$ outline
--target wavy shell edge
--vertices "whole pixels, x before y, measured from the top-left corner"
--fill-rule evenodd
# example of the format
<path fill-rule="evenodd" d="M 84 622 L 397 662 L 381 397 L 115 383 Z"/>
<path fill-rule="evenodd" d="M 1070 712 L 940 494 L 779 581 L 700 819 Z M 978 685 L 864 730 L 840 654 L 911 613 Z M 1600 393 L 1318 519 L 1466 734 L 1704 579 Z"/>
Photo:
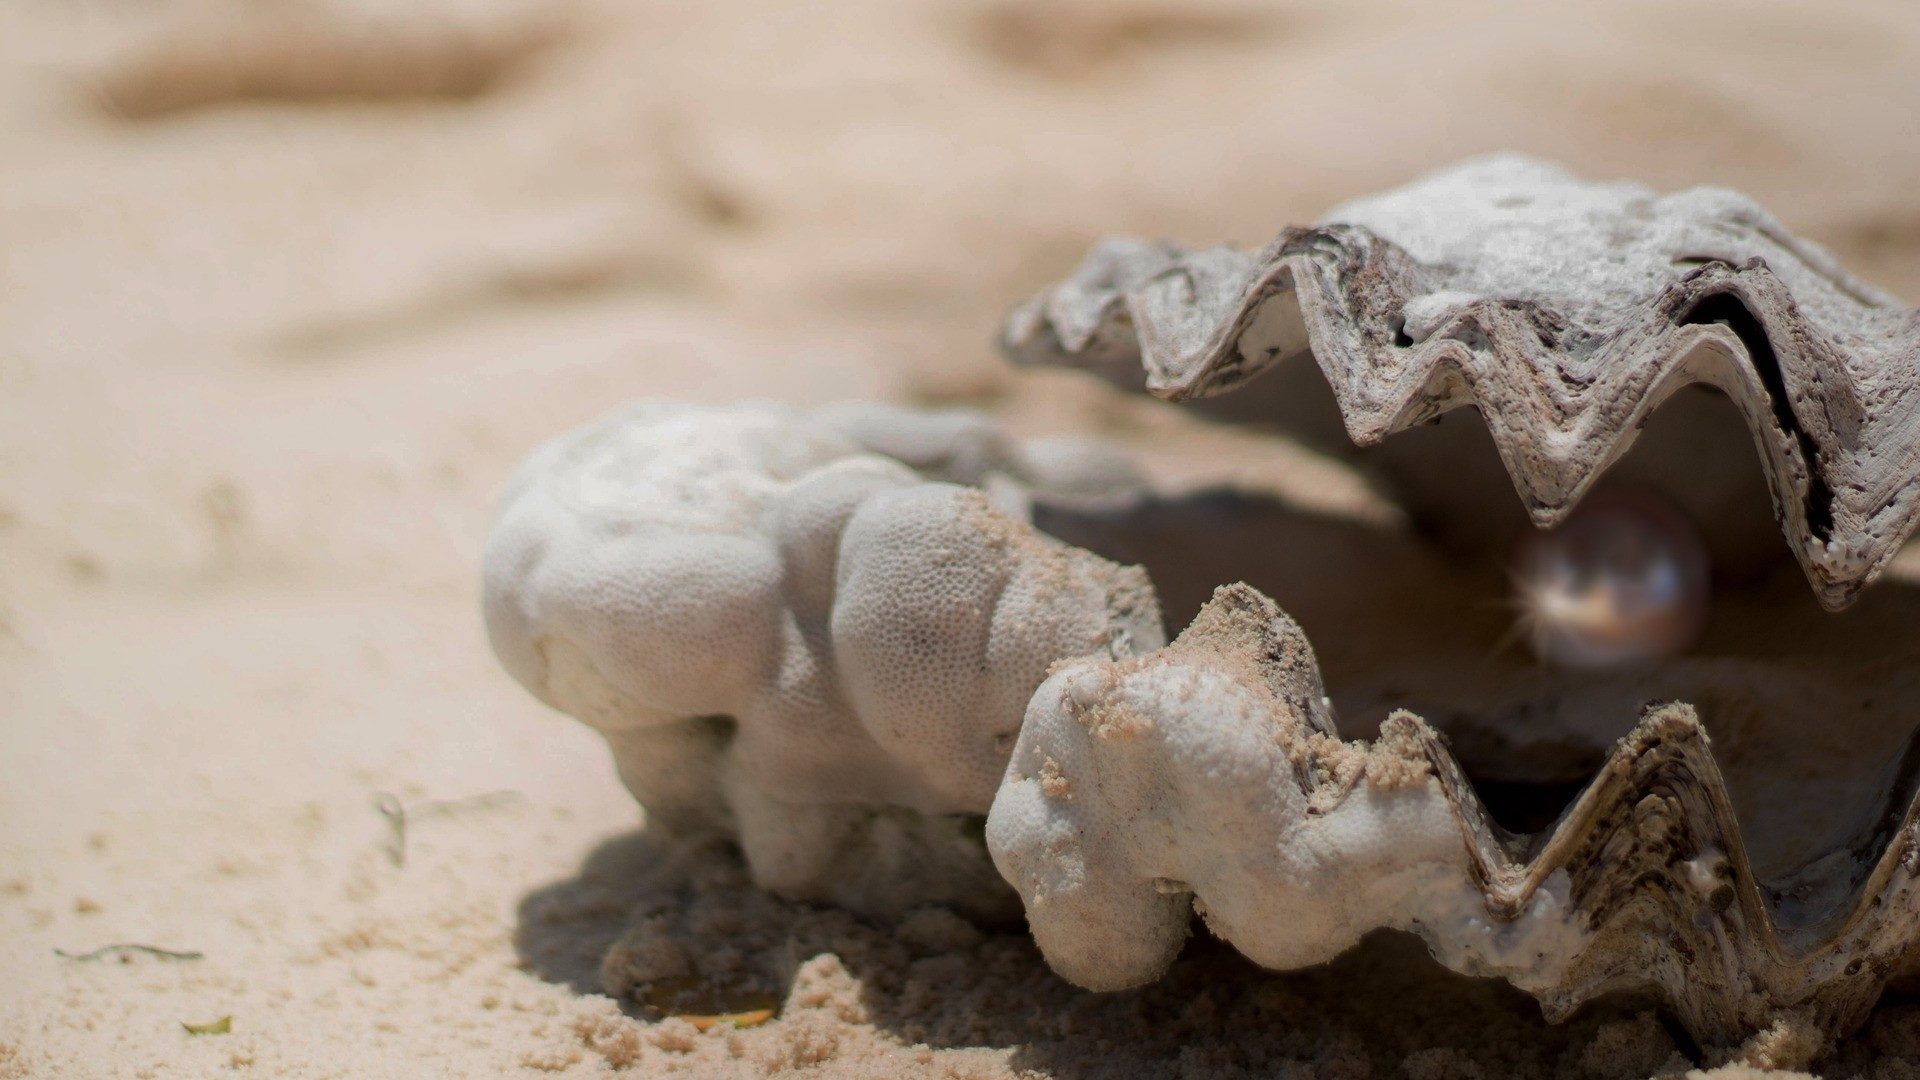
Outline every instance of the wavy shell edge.
<path fill-rule="evenodd" d="M 1364 225 L 1332 223 L 1288 229 L 1257 254 L 1114 237 L 1097 244 L 1072 276 L 1016 308 L 1003 325 L 999 346 L 1016 363 L 1084 367 L 1174 401 L 1228 393 L 1276 364 L 1311 354 L 1333 392 L 1350 438 L 1363 447 L 1461 406 L 1477 406 L 1529 515 L 1544 528 L 1563 518 L 1602 473 L 1630 447 L 1640 426 L 1669 394 L 1692 383 L 1716 387 L 1733 400 L 1753 434 L 1781 526 L 1823 605 L 1838 610 L 1874 579 L 1920 524 L 1920 315 L 1842 272 L 1818 247 L 1792 238 L 1749 202 L 1729 213 L 1725 195 L 1711 206 L 1736 234 L 1708 255 L 1673 265 L 1661 288 L 1621 313 L 1576 350 L 1555 335 L 1568 329 L 1561 309 L 1587 302 L 1571 284 L 1559 300 L 1481 295 L 1444 306 L 1431 331 L 1415 342 L 1404 332 L 1409 299 L 1444 296 L 1459 270 L 1425 265 L 1392 239 Z M 1543 190 L 1593 190 L 1559 171 L 1520 160 Z M 1441 194 L 1458 199 L 1460 171 L 1516 168 L 1516 158 L 1458 166 Z M 1821 291 L 1816 318 L 1795 293 Z M 1419 183 L 1390 197 L 1418 198 Z M 1466 212 L 1457 228 L 1472 229 L 1476 217 Z M 1656 203 L 1699 199 L 1690 191 Z M 1345 208 L 1364 218 L 1365 200 Z"/>

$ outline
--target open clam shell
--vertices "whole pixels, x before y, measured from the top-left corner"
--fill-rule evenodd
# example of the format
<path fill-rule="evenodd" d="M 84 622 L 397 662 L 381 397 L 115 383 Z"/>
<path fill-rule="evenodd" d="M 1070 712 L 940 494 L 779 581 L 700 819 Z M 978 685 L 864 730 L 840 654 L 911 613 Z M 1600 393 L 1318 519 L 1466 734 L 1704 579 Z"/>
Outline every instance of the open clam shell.
<path fill-rule="evenodd" d="M 1336 657 L 1329 700 L 1301 630 L 1257 590 L 1223 588 L 1176 643 L 1148 658 L 1072 664 L 1038 690 L 988 832 L 1000 869 L 1018 886 L 1048 959 L 1074 980 L 1110 988 L 1152 977 L 1195 907 L 1217 933 L 1270 967 L 1325 960 L 1380 926 L 1416 931 L 1449 967 L 1509 978 L 1559 1016 L 1598 993 L 1631 989 L 1665 1000 L 1703 1042 L 1725 1046 L 1784 1022 L 1828 1038 L 1858 1023 L 1886 983 L 1912 967 L 1920 940 L 1914 715 L 1920 708 L 1920 615 L 1904 594 L 1820 626 L 1764 580 L 1751 490 L 1764 486 L 1792 554 L 1828 611 L 1850 606 L 1895 556 L 1920 517 L 1920 314 L 1860 283 L 1737 193 L 1703 188 L 1661 198 L 1634 184 L 1587 184 L 1540 162 L 1501 156 L 1467 163 L 1332 211 L 1318 227 L 1288 229 L 1258 254 L 1119 239 L 1101 243 L 1073 276 L 1012 313 L 1001 344 L 1016 362 L 1077 366 L 1238 421 L 1264 422 L 1360 463 L 1411 516 L 1433 556 L 1346 543 L 1243 503 L 1205 508 L 1218 521 L 1194 529 L 1195 504 L 1138 508 L 1131 522 L 1055 518 L 1048 530 L 1111 556 L 1146 562 L 1174 614 L 1197 604 L 1196 564 L 1221 581 L 1262 580 Z M 1565 521 L 1603 473 L 1647 481 L 1693 513 L 1714 550 L 1723 610 L 1696 652 L 1602 678 L 1569 678 L 1475 656 L 1469 564 L 1498 564 L 1507 529 L 1495 507 L 1509 483 L 1536 528 Z M 1317 567 L 1292 574 L 1229 550 L 1263 546 Z M 1341 742 L 1333 701 L 1374 740 Z"/>
<path fill-rule="evenodd" d="M 1332 211 L 1319 226 L 1289 229 L 1257 254 L 1119 239 L 1102 242 L 1073 276 L 1012 313 L 1001 344 L 1017 362 L 1081 366 L 1171 400 L 1205 400 L 1221 416 L 1268 423 L 1360 462 L 1448 558 L 1414 566 L 1389 551 L 1322 563 L 1354 584 L 1334 599 L 1279 576 L 1274 590 L 1338 655 L 1345 714 L 1376 719 L 1407 695 L 1351 689 L 1427 679 L 1426 705 L 1465 756 L 1411 713 L 1380 723 L 1371 750 L 1339 742 L 1310 657 L 1276 689 L 1271 666 L 1306 639 L 1257 591 L 1224 589 L 1176 644 L 1144 661 L 1078 665 L 1038 691 L 989 834 L 1002 870 L 1020 887 L 1040 941 L 1063 971 L 1097 986 L 1136 981 L 1158 962 L 1141 911 L 1171 926 L 1190 897 L 1216 931 L 1258 959 L 1284 968 L 1337 952 L 1364 930 L 1387 925 L 1417 931 L 1449 966 L 1508 977 L 1560 1014 L 1601 991 L 1637 988 L 1667 1001 L 1704 1042 L 1734 1043 L 1785 1017 L 1827 1036 L 1856 1024 L 1887 982 L 1912 964 L 1920 917 L 1915 891 L 1914 612 L 1903 598 L 1843 632 L 1821 629 L 1753 581 L 1757 530 L 1746 488 L 1763 484 L 1791 553 L 1829 611 L 1849 606 L 1904 545 L 1920 516 L 1920 314 L 1855 280 L 1740 195 L 1710 188 L 1660 197 L 1634 184 L 1587 184 L 1543 163 L 1500 156 L 1470 162 Z M 1445 615 L 1463 553 L 1484 555 L 1503 541 L 1495 488 L 1510 482 L 1535 527 L 1558 525 L 1605 473 L 1652 481 L 1702 523 L 1735 608 L 1694 654 L 1607 680 L 1564 679 L 1485 663 L 1451 646 L 1471 619 Z M 1053 531 L 1111 555 L 1147 561 L 1177 613 L 1195 602 L 1179 567 L 1208 557 L 1153 552 L 1184 543 L 1164 515 L 1127 524 L 1061 521 Z M 1131 951 L 1086 934 L 1081 891 L 1131 875 Z M 1482 800 L 1510 795 L 1516 782 L 1563 811 L 1502 829 Z M 1066 715 L 1124 706 L 1142 734 L 1125 748 Z M 1424 670 L 1354 655 L 1431 655 Z M 1199 542 L 1223 581 L 1217 529 Z M 1631 700 L 1653 704 L 1629 731 L 1623 714 Z M 1436 626 L 1424 639 L 1401 632 L 1406 621 Z M 1242 558 L 1247 578 L 1275 573 Z"/>

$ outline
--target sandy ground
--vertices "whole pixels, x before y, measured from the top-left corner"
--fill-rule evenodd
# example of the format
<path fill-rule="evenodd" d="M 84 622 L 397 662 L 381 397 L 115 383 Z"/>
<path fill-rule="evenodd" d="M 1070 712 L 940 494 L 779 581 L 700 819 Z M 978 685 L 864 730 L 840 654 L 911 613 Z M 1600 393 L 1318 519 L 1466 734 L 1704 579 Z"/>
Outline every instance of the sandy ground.
<path fill-rule="evenodd" d="M 1549 1028 L 1519 994 L 1441 974 L 1405 942 L 1381 941 L 1325 972 L 1271 977 L 1202 944 L 1160 988 L 1106 998 L 1077 993 L 1048 974 L 1023 938 L 986 936 L 933 914 L 897 930 L 779 904 L 743 888 L 722 856 L 662 857 L 592 734 L 536 705 L 492 664 L 475 612 L 477 556 L 493 491 L 532 443 L 633 397 L 955 400 L 993 408 L 1018 430 L 1097 430 L 1182 449 L 1222 441 L 1070 378 L 1005 373 L 985 345 L 1001 311 L 1113 230 L 1256 243 L 1333 203 L 1471 152 L 1517 147 L 1598 175 L 1737 185 L 1895 293 L 1920 294 L 1920 19 L 1908 3 L 1651 2 L 1509 10 L 1482 4 L 954 0 L 923 3 L 247 2 L 15 0 L 0 10 L 0 987 L 0 1076 L 477 1076 L 522 1074 L 996 1076 L 1642 1076 L 1696 1065 L 1666 1025 L 1625 1003 Z M 617 939 L 627 950 L 674 942 L 763 977 L 783 1004 L 778 1020 L 739 1032 L 648 1020 L 601 995 L 600 958 Z M 1823 1071 L 1912 1076 L 1920 1059 L 1920 1007 L 1891 1002 Z M 1242 457 L 1176 450 L 1166 470 L 1238 475 L 1273 463 L 1241 441 Z M 61 957 L 121 941 L 198 952 L 200 959 Z M 230 1016 L 224 1035 L 184 1031 Z"/>

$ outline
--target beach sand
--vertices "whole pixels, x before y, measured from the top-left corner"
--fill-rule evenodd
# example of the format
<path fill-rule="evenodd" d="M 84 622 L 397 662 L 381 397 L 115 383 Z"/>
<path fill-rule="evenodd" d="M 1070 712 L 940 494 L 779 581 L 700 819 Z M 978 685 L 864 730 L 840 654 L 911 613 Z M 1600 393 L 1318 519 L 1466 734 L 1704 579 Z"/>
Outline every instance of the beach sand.
<path fill-rule="evenodd" d="M 1137 993 L 1091 996 L 1054 979 L 1024 937 L 986 934 L 935 911 L 893 928 L 779 902 L 743 886 L 724 852 L 663 852 L 590 731 L 534 702 L 493 663 L 477 615 L 478 554 L 499 485 L 534 443 L 637 397 L 958 403 L 989 409 L 1018 432 L 1094 432 L 1161 449 L 1161 473 L 1327 491 L 1313 461 L 1061 374 L 1010 372 L 989 346 L 1001 313 L 1113 231 L 1255 245 L 1338 202 L 1469 154 L 1511 148 L 1667 189 L 1708 181 L 1744 189 L 1859 273 L 1910 300 L 1920 296 L 1920 20 L 1908 3 L 1649 2 L 1576 5 L 994 0 L 776 2 L 22 0 L 0 17 L 0 848 L 0 1077 L 458 1077 L 532 1074 L 1113 1077 L 1650 1075 L 1702 1065 L 1677 1031 L 1634 1002 L 1606 1003 L 1552 1027 L 1523 994 L 1441 972 L 1414 942 L 1386 937 L 1321 971 L 1274 976 L 1199 941 L 1164 983 Z M 688 951 L 780 1006 L 768 1023 L 703 1030 L 604 995 L 638 955 Z M 1890 1001 L 1820 1071 L 1906 1077 L 1920 1071 L 1920 1005 Z M 200 954 L 74 957 L 119 942 Z"/>

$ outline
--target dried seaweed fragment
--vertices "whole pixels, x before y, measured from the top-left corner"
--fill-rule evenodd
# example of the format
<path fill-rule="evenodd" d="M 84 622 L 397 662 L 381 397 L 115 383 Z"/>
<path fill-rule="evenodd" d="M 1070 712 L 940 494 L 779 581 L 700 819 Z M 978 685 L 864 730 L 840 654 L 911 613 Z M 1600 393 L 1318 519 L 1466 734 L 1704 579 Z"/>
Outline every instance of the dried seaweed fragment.
<path fill-rule="evenodd" d="M 136 943 L 114 943 L 81 953 L 72 953 L 57 948 L 53 950 L 56 955 L 64 959 L 79 962 L 97 961 L 109 957 L 117 958 L 125 962 L 129 956 L 135 954 L 152 956 L 159 959 L 173 961 L 187 961 L 203 959 L 204 953 L 192 950 L 174 950 Z"/>
<path fill-rule="evenodd" d="M 1630 444 L 1653 409 L 1683 385 L 1707 384 L 1730 397 L 1754 435 L 1784 532 L 1824 605 L 1841 608 L 1887 564 L 1920 516 L 1920 314 L 1841 271 L 1823 250 L 1795 238 L 1750 200 L 1731 191 L 1702 187 L 1659 198 L 1638 184 L 1586 184 L 1551 166 L 1507 155 L 1462 163 L 1403 188 L 1336 207 L 1319 226 L 1289 228 L 1257 254 L 1126 240 L 1103 241 L 1071 277 L 1014 311 L 1003 328 L 1002 348 L 1018 362 L 1086 366 L 1175 400 L 1225 394 L 1281 362 L 1311 354 L 1330 386 L 1349 437 L 1363 447 L 1464 405 L 1475 405 L 1527 510 L 1541 526 L 1560 520 Z"/>
<path fill-rule="evenodd" d="M 388 854 L 395 867 L 405 867 L 407 858 L 407 844 L 410 824 L 421 819 L 470 810 L 496 807 L 520 799 L 520 792 L 504 789 L 456 799 L 426 802 L 410 808 L 391 792 L 376 792 L 374 800 L 375 810 L 386 820 L 390 831 Z"/>

